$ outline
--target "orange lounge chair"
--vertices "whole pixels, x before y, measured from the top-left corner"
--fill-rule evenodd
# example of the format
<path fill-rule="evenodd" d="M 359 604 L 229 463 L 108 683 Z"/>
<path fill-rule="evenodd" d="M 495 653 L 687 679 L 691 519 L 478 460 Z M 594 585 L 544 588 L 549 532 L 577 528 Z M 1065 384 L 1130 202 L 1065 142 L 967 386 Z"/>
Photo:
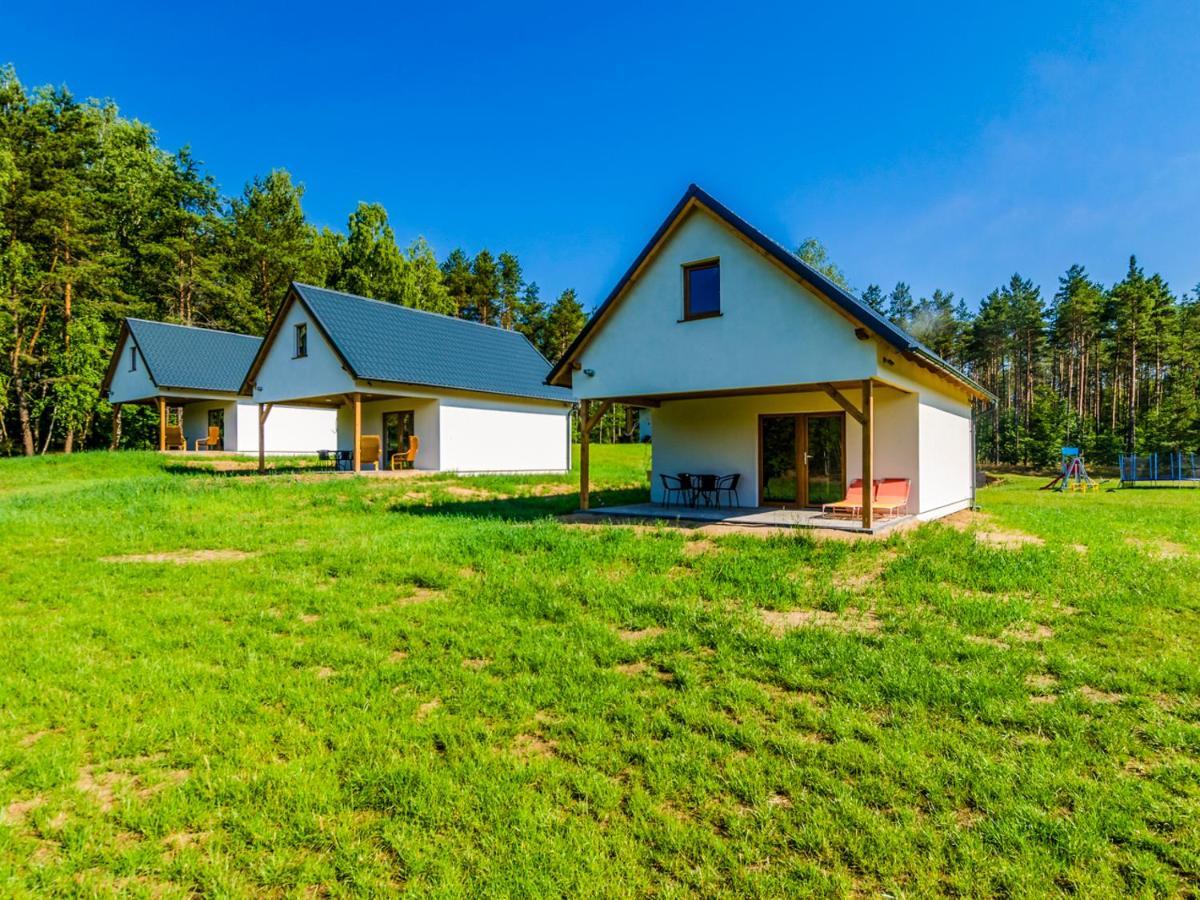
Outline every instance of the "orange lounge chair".
<path fill-rule="evenodd" d="M 419 439 L 416 435 L 412 435 L 409 439 L 408 445 L 405 451 L 392 454 L 391 461 L 392 470 L 412 468 L 414 466 L 420 443 Z"/>
<path fill-rule="evenodd" d="M 862 478 L 853 480 L 847 488 L 846 495 L 842 500 L 833 503 L 823 504 L 822 509 L 822 514 L 831 516 L 842 513 L 852 517 L 861 512 L 863 500 L 862 487 Z"/>
<path fill-rule="evenodd" d="M 198 452 L 202 446 L 209 451 L 217 449 L 221 444 L 220 427 L 209 425 L 207 436 L 196 440 L 195 448 Z"/>
<path fill-rule="evenodd" d="M 895 516 L 906 515 L 910 491 L 910 480 L 902 478 L 884 478 L 876 484 L 873 502 L 873 509 L 882 516 Z"/>
<path fill-rule="evenodd" d="M 360 435 L 360 451 L 361 455 L 360 468 L 372 464 L 378 471 L 381 467 L 381 439 L 379 435 Z"/>
<path fill-rule="evenodd" d="M 182 426 L 178 424 L 167 424 L 164 428 L 164 449 L 169 451 L 174 450 L 186 451 L 187 447 L 183 432 Z"/>

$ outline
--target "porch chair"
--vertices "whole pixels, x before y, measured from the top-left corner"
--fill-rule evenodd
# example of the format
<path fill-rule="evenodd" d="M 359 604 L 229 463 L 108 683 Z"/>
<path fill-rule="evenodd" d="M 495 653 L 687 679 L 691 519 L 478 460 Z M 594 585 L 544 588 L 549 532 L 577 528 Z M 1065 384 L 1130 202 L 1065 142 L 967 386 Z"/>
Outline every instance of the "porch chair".
<path fill-rule="evenodd" d="M 861 478 L 852 480 L 847 489 L 846 495 L 842 500 L 832 503 L 822 504 L 822 515 L 835 516 L 839 514 L 844 514 L 851 517 L 861 513 L 863 501 L 863 483 Z"/>
<path fill-rule="evenodd" d="M 910 489 L 910 480 L 902 478 L 885 478 L 876 483 L 874 496 L 873 508 L 881 517 L 906 515 Z"/>
<path fill-rule="evenodd" d="M 359 448 L 360 456 L 360 469 L 367 465 L 373 465 L 377 472 L 381 467 L 381 439 L 379 435 L 361 435 Z"/>
<path fill-rule="evenodd" d="M 672 494 L 676 495 L 677 501 L 682 503 L 684 494 L 686 489 L 680 478 L 676 476 L 672 476 L 660 473 L 660 478 L 664 492 L 664 498 L 663 505 L 667 506 L 671 505 L 671 498 Z"/>
<path fill-rule="evenodd" d="M 416 435 L 412 435 L 409 439 L 408 446 L 404 451 L 392 454 L 390 465 L 392 470 L 413 468 L 420 444 L 420 440 Z"/>
<path fill-rule="evenodd" d="M 716 488 L 717 496 L 717 505 L 720 506 L 720 499 L 722 494 L 727 494 L 729 498 L 731 506 L 740 506 L 740 498 L 738 494 L 738 487 L 740 479 L 740 472 L 728 475 L 720 476 L 717 482 Z"/>
<path fill-rule="evenodd" d="M 165 439 L 164 448 L 169 451 L 174 450 L 186 451 L 186 441 L 183 435 L 182 425 L 178 424 L 167 424 L 164 429 Z"/>
<path fill-rule="evenodd" d="M 206 450 L 210 451 L 218 448 L 221 443 L 220 428 L 216 426 L 209 425 L 207 436 L 196 440 L 195 447 L 196 451 L 200 451 L 202 447 Z"/>

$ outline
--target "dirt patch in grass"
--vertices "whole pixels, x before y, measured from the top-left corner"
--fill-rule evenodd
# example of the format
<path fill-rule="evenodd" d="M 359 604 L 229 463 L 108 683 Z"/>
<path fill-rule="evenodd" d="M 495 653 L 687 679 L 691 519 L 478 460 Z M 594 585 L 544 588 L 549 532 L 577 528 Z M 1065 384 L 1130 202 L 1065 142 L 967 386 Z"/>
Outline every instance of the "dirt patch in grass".
<path fill-rule="evenodd" d="M 848 609 L 841 613 L 810 609 L 784 611 L 760 610 L 759 614 L 761 619 L 776 636 L 782 636 L 792 630 L 805 627 L 816 627 L 846 633 L 870 634 L 879 632 L 881 625 L 879 618 L 870 610 Z"/>
<path fill-rule="evenodd" d="M 408 652 L 401 650 L 395 650 L 388 656 L 388 661 L 394 663 L 400 662 L 408 658 Z"/>
<path fill-rule="evenodd" d="M 643 661 L 638 661 L 632 663 L 622 664 L 615 666 L 614 670 L 622 674 L 629 676 L 636 676 L 642 674 L 648 670 L 649 666 Z"/>
<path fill-rule="evenodd" d="M 782 792 L 777 792 L 768 797 L 767 805 L 774 808 L 792 808 L 792 799 Z"/>
<path fill-rule="evenodd" d="M 445 492 L 455 497 L 465 499 L 484 499 L 492 497 L 492 493 L 478 488 L 466 487 L 458 485 L 450 485 L 444 488 Z"/>
<path fill-rule="evenodd" d="M 442 702 L 440 698 L 433 698 L 433 699 L 419 705 L 414 714 L 414 718 L 420 721 L 425 719 L 442 706 Z"/>
<path fill-rule="evenodd" d="M 167 850 L 174 853 L 184 850 L 190 847 L 202 844 L 207 841 L 211 833 L 206 831 L 182 831 L 169 834 L 163 838 L 162 843 Z"/>
<path fill-rule="evenodd" d="M 314 673 L 317 678 L 322 680 L 330 678 L 337 674 L 333 668 L 326 666 L 322 666 L 317 668 L 316 668 Z"/>
<path fill-rule="evenodd" d="M 1079 694 L 1088 702 L 1100 704 L 1115 704 L 1120 702 L 1124 699 L 1124 695 L 1118 693 L 1102 691 L 1085 685 L 1079 689 Z"/>
<path fill-rule="evenodd" d="M 1045 694 L 1043 695 L 1034 695 L 1030 697 L 1030 702 L 1034 704 L 1053 704 L 1058 700 L 1057 695 L 1049 694 Z"/>
<path fill-rule="evenodd" d="M 416 587 L 410 594 L 400 597 L 395 601 L 397 605 L 403 606 L 420 604 L 434 599 L 443 593 L 441 590 L 424 587 Z"/>
<path fill-rule="evenodd" d="M 963 638 L 970 643 L 983 646 L 990 646 L 999 649 L 1007 650 L 1010 649 L 1009 644 L 999 638 L 977 635 L 967 635 Z"/>
<path fill-rule="evenodd" d="M 1028 675 L 1025 680 L 1025 685 L 1032 690 L 1043 692 L 1051 690 L 1058 685 L 1058 679 L 1053 675 L 1046 673 Z"/>
<path fill-rule="evenodd" d="M 711 552 L 717 548 L 715 541 L 704 538 L 686 541 L 683 548 L 685 556 L 694 557 L 702 555 Z"/>
<path fill-rule="evenodd" d="M 462 667 L 476 671 L 481 670 L 490 664 L 492 660 L 489 658 L 467 658 L 462 661 Z"/>
<path fill-rule="evenodd" d="M 2 819 L 5 824 L 17 827 L 23 825 L 29 813 L 47 803 L 44 797 L 38 795 L 31 798 L 12 802 L 5 809 Z"/>
<path fill-rule="evenodd" d="M 180 565 L 200 563 L 241 561 L 259 556 L 259 552 L 250 552 L 228 549 L 211 549 L 209 550 L 182 550 L 166 552 L 101 557 L 100 562 L 121 564 L 134 563 L 168 563 Z"/>
<path fill-rule="evenodd" d="M 1037 546 L 1044 545 L 1045 541 L 1039 536 L 1016 530 L 1004 528 L 995 523 L 991 516 L 980 512 L 965 510 L 945 517 L 941 521 L 961 531 L 969 531 L 974 529 L 975 539 L 980 543 L 1005 549 L 1019 549 L 1025 546 Z"/>
<path fill-rule="evenodd" d="M 1004 633 L 1011 638 L 1025 642 L 1039 642 L 1051 639 L 1054 635 L 1053 629 L 1048 626 L 1041 624 L 1036 624 L 1008 630 Z"/>
<path fill-rule="evenodd" d="M 516 736 L 510 748 L 511 753 L 521 759 L 548 758 L 555 754 L 557 742 L 547 739 L 540 735 L 523 733 Z"/>
<path fill-rule="evenodd" d="M 160 772 L 161 779 L 147 785 L 142 777 L 126 772 L 116 771 L 96 772 L 97 766 L 86 766 L 81 769 L 75 786 L 78 791 L 88 796 L 105 812 L 111 811 L 115 807 L 118 794 L 127 790 L 140 800 L 144 800 L 170 786 L 180 784 L 187 779 L 190 774 L 189 770 L 183 769 Z"/>
<path fill-rule="evenodd" d="M 1127 537 L 1124 542 L 1130 546 L 1161 559 L 1174 559 L 1190 557 L 1194 555 L 1188 547 L 1179 543 L 1167 540 L 1152 540 L 1134 537 Z"/>
<path fill-rule="evenodd" d="M 33 746 L 43 739 L 51 734 L 61 733 L 61 729 L 49 729 L 45 730 L 40 730 L 26 735 L 19 740 L 18 744 L 22 749 L 27 749 Z"/>
<path fill-rule="evenodd" d="M 661 627 L 654 626 L 641 629 L 618 630 L 617 635 L 623 641 L 629 643 L 635 643 L 642 640 L 651 639 L 662 635 L 666 631 Z"/>
<path fill-rule="evenodd" d="M 312 624 L 320 620 L 321 616 L 317 614 L 303 614 L 298 617 L 301 622 L 305 624 Z"/>

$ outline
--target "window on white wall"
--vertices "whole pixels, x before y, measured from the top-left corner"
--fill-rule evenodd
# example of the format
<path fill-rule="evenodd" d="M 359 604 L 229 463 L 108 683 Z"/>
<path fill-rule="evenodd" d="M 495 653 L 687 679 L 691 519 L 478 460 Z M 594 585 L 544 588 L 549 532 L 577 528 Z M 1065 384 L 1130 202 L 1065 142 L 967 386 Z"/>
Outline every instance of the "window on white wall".
<path fill-rule="evenodd" d="M 719 259 L 689 264 L 683 267 L 684 281 L 684 321 L 721 315 L 720 288 L 720 270 Z"/>
<path fill-rule="evenodd" d="M 137 371 L 137 352 L 136 347 L 130 346 L 130 371 Z"/>
<path fill-rule="evenodd" d="M 299 323 L 294 326 L 294 358 L 307 357 L 307 323 Z"/>

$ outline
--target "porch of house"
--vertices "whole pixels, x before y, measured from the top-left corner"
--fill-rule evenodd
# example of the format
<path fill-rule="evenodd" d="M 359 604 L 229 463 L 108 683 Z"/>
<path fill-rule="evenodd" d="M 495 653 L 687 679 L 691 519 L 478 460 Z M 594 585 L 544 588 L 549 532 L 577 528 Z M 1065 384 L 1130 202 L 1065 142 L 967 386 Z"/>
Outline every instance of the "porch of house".
<path fill-rule="evenodd" d="M 590 512 L 588 432 L 613 401 L 643 407 L 651 410 L 653 437 L 650 503 L 593 510 L 603 515 L 769 527 L 816 528 L 875 534 L 912 519 L 919 510 L 918 395 L 873 379 L 850 382 L 805 384 L 692 394 L 581 400 L 581 511 Z M 851 517 L 822 515 L 821 505 L 842 500 L 850 483 L 861 478 L 868 486 L 883 478 L 908 482 L 909 502 L 905 509 L 877 509 L 868 489 Z M 676 505 L 675 478 L 735 477 L 739 478 L 737 495 L 723 493 L 716 498 L 721 505 Z"/>
<path fill-rule="evenodd" d="M 864 528 L 860 518 L 839 517 L 829 516 L 816 509 L 769 507 L 730 507 L 726 506 L 698 507 L 652 503 L 641 503 L 591 509 L 587 512 L 600 517 L 624 518 L 682 523 L 697 523 L 756 528 L 828 529 L 840 532 L 870 535 L 878 535 L 915 521 L 917 517 L 910 515 L 883 518 L 875 517 L 870 528 Z"/>

